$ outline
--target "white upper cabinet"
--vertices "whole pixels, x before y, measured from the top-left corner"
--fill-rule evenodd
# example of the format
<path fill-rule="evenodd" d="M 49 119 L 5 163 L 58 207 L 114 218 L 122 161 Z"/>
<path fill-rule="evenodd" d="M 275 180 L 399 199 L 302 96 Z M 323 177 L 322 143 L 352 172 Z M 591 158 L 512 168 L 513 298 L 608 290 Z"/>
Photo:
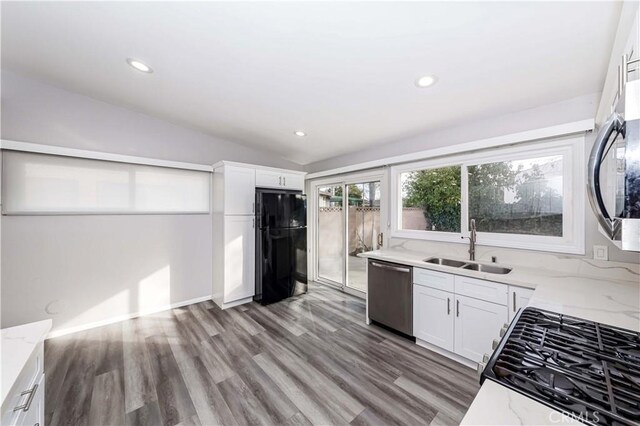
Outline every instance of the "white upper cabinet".
<path fill-rule="evenodd" d="M 214 203 L 222 201 L 223 205 L 223 213 L 226 215 L 253 215 L 255 212 L 255 169 L 245 167 L 229 166 L 225 166 L 223 171 L 224 175 L 223 184 L 219 185 L 214 184 Z M 216 189 L 223 189 L 222 197 L 216 195 Z"/>
<path fill-rule="evenodd" d="M 520 287 L 509 286 L 509 296 L 508 300 L 509 304 L 509 322 L 511 322 L 517 313 L 519 309 L 526 307 L 528 305 L 529 301 L 533 294 L 534 290 Z"/>
<path fill-rule="evenodd" d="M 294 190 L 304 190 L 304 175 L 296 173 L 282 171 L 269 169 L 256 169 L 256 187 L 265 188 L 272 188 Z"/>

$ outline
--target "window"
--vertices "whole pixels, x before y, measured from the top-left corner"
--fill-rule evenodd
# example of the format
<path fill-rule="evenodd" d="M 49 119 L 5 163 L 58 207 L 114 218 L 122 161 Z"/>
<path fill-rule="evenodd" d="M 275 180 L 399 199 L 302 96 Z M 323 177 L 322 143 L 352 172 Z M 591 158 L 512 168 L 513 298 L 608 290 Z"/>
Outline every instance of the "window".
<path fill-rule="evenodd" d="M 573 137 L 553 141 L 502 148 L 395 166 L 391 166 L 392 194 L 392 207 L 391 211 L 392 236 L 454 242 L 465 242 L 462 237 L 468 236 L 470 219 L 475 219 L 478 235 L 478 244 L 584 254 L 584 168 L 583 137 Z"/>
<path fill-rule="evenodd" d="M 475 219 L 478 232 L 503 233 L 563 237 L 563 177 L 562 156 L 556 156 L 497 162 L 468 166 L 469 219 Z"/>
<path fill-rule="evenodd" d="M 2 173 L 3 195 L 2 214 L 114 214 L 169 213 L 208 213 L 210 200 L 210 173 L 199 171 L 59 156 L 9 151 L 4 151 Z"/>
<path fill-rule="evenodd" d="M 456 166 L 412 171 L 401 173 L 400 177 L 402 190 L 402 214 L 400 218 L 401 229 L 412 230 L 427 230 L 441 232 L 460 232 L 461 218 L 461 166 Z"/>

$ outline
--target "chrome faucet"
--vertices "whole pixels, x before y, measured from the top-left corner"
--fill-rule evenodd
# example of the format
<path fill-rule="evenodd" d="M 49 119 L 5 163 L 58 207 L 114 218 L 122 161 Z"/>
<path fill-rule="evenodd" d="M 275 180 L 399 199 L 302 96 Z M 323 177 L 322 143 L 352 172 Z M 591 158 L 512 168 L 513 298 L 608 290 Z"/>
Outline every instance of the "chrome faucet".
<path fill-rule="evenodd" d="M 470 241 L 470 246 L 468 251 L 470 258 L 471 262 L 475 260 L 475 248 L 477 235 L 476 230 L 476 224 L 475 219 L 471 219 L 470 222 L 470 236 L 468 237 Z"/>

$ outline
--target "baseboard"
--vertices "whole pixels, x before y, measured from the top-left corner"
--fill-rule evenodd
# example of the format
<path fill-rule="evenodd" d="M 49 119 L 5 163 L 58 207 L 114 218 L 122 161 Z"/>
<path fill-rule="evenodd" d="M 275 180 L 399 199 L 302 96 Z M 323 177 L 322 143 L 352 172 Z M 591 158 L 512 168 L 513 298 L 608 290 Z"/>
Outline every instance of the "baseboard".
<path fill-rule="evenodd" d="M 211 295 L 200 297 L 163 306 L 145 311 L 141 311 L 134 313 L 121 315 L 103 320 L 53 331 L 47 335 L 46 339 L 54 338 L 69 334 L 91 329 L 131 319 L 138 317 L 155 313 L 180 307 L 209 300 L 211 300 Z"/>
<path fill-rule="evenodd" d="M 420 339 L 416 338 L 416 345 L 420 346 L 444 356 L 453 360 L 463 365 L 472 369 L 477 369 L 477 362 L 468 359 L 444 349 L 427 342 Z"/>
<path fill-rule="evenodd" d="M 218 304 L 219 307 L 223 310 L 237 306 L 244 304 L 249 303 L 253 301 L 253 296 L 250 296 L 250 297 L 242 299 L 227 303 Z"/>

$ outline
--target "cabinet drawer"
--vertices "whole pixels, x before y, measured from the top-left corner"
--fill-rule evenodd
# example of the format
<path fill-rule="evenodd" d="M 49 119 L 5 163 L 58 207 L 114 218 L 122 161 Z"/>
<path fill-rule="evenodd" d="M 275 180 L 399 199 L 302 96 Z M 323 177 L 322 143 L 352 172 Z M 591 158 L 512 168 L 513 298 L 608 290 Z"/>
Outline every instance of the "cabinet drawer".
<path fill-rule="evenodd" d="M 40 342 L 27 361 L 21 372 L 11 388 L 2 406 L 2 413 L 1 424 L 11 425 L 16 423 L 22 411 L 14 411 L 14 408 L 25 404 L 29 398 L 30 394 L 22 395 L 23 392 L 32 390 L 39 381 L 43 373 L 43 367 L 44 343 Z"/>
<path fill-rule="evenodd" d="M 425 269 L 417 268 L 413 267 L 413 283 L 426 286 L 444 291 L 453 292 L 454 290 L 454 275 Z"/>
<path fill-rule="evenodd" d="M 462 276 L 455 276 L 455 293 L 458 295 L 462 295 L 506 306 L 508 303 L 508 286 L 504 284 Z"/>

